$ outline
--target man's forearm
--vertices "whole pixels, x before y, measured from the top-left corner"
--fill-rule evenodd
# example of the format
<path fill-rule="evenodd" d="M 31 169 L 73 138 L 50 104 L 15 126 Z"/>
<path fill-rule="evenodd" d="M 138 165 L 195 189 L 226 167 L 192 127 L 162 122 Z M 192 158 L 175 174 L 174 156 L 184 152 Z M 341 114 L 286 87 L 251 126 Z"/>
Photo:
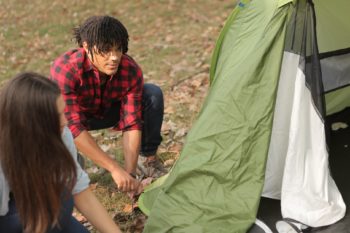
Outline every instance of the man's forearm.
<path fill-rule="evenodd" d="M 131 130 L 133 131 L 129 131 L 123 132 L 123 147 L 124 151 L 125 169 L 128 173 L 135 173 L 136 171 L 137 161 L 139 153 L 141 141 L 141 131 L 137 130 Z"/>
<path fill-rule="evenodd" d="M 111 172 L 115 169 L 121 169 L 120 165 L 106 153 L 100 148 L 88 131 L 84 131 L 74 139 L 76 145 L 79 151 L 83 153 L 85 155 L 95 163 L 101 167 L 102 167 Z"/>
<path fill-rule="evenodd" d="M 82 133 L 75 138 L 75 143 L 78 149 L 95 163 L 100 166 L 108 170 L 111 174 L 113 179 L 118 186 L 121 191 L 133 191 L 138 189 L 139 184 L 137 180 L 130 176 L 131 171 L 127 171 L 123 169 L 120 165 L 99 147 L 92 137 L 87 131 L 83 131 Z"/>

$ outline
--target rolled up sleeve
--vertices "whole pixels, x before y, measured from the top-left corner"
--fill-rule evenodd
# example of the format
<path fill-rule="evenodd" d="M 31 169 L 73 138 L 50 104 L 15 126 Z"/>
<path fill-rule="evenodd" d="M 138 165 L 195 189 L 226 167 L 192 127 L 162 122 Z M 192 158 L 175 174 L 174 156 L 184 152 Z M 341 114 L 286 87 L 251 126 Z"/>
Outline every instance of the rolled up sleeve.
<path fill-rule="evenodd" d="M 78 97 L 74 87 L 79 84 L 79 79 L 80 78 L 76 77 L 77 73 L 74 69 L 70 67 L 66 64 L 64 65 L 60 65 L 60 61 L 56 61 L 51 68 L 51 74 L 49 78 L 57 83 L 61 91 L 61 93 L 66 103 L 65 114 L 68 122 L 68 126 L 72 133 L 74 138 L 78 136 L 82 131 L 86 130 L 86 127 L 81 123 L 86 120 L 84 115 L 81 112 L 79 105 L 77 102 Z"/>
<path fill-rule="evenodd" d="M 142 103 L 143 81 L 142 71 L 139 68 L 136 72 L 135 76 L 128 92 L 124 97 L 121 102 L 120 115 L 120 120 L 119 124 L 117 128 L 123 131 L 138 130 L 142 130 Z"/>

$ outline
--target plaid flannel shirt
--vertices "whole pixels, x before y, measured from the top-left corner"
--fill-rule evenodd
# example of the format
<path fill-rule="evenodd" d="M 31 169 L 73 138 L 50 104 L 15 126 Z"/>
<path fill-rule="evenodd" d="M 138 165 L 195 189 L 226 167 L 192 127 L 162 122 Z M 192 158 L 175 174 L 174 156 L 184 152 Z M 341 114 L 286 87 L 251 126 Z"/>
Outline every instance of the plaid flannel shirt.
<path fill-rule="evenodd" d="M 58 85 L 66 103 L 65 114 L 70 129 L 74 137 L 77 137 L 82 131 L 87 130 L 86 120 L 89 118 L 103 118 L 106 112 L 111 108 L 111 104 L 117 101 L 121 102 L 120 115 L 120 122 L 114 127 L 118 130 L 126 131 L 131 130 L 141 130 L 142 125 L 141 116 L 141 106 L 143 86 L 143 78 L 141 69 L 133 59 L 127 55 L 122 56 L 117 73 L 109 78 L 106 84 L 104 93 L 101 93 L 99 72 L 93 65 L 89 59 L 84 49 L 78 48 L 67 52 L 55 60 L 51 68 L 51 72 L 50 79 L 54 80 Z"/>

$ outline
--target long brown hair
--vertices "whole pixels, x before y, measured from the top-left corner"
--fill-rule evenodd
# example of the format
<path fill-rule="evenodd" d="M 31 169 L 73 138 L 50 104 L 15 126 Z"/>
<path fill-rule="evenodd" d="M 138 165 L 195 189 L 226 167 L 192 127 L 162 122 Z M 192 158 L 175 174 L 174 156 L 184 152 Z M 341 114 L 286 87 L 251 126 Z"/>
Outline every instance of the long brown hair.
<path fill-rule="evenodd" d="M 45 232 L 52 227 L 57 225 L 60 212 L 62 198 L 72 190 L 76 180 L 76 167 L 73 159 L 62 140 L 59 113 L 57 107 L 57 102 L 60 92 L 56 84 L 41 75 L 34 73 L 22 73 L 11 79 L 3 88 L 0 94 L 0 160 L 4 173 L 14 197 L 19 215 L 25 231 L 39 233 Z"/>

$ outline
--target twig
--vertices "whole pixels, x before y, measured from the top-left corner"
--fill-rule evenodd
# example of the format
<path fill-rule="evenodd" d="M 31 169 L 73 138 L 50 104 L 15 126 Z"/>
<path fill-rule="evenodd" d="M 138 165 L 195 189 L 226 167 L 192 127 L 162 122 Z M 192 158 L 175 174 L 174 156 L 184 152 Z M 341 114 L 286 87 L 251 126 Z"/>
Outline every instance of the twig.
<path fill-rule="evenodd" d="M 208 72 L 208 68 L 202 68 L 204 69 L 200 70 L 199 71 L 184 78 L 179 80 L 175 83 L 170 86 L 170 90 L 173 91 L 175 87 L 187 80 L 192 78 L 198 75 L 199 74 L 206 72 Z"/>

